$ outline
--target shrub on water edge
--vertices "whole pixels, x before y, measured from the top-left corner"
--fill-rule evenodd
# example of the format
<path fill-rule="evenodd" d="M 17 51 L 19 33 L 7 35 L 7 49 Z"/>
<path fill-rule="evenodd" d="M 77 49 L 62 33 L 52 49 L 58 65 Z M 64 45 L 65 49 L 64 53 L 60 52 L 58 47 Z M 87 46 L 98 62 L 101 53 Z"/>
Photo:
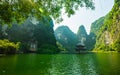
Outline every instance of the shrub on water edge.
<path fill-rule="evenodd" d="M 0 40 L 0 53 L 3 54 L 12 54 L 17 53 L 15 52 L 19 49 L 19 45 L 20 43 L 19 41 L 16 45 L 14 42 L 10 42 L 9 40 L 5 39 L 4 40 Z"/>

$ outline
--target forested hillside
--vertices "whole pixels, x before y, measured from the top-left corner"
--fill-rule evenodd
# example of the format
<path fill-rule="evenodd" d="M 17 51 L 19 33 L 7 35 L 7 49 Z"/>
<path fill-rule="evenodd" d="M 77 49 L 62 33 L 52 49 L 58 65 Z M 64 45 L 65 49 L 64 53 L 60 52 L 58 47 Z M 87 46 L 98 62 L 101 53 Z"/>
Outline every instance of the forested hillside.
<path fill-rule="evenodd" d="M 94 47 L 96 43 L 96 38 L 100 30 L 100 29 L 104 22 L 105 17 L 102 17 L 92 23 L 91 26 L 90 33 L 87 37 L 87 44 L 88 50 L 92 50 Z"/>
<path fill-rule="evenodd" d="M 69 52 L 74 52 L 75 48 L 75 46 L 77 43 L 77 41 L 76 34 L 75 34 L 66 26 L 62 26 L 58 27 L 55 31 L 55 36 L 57 41 L 65 48 L 67 48 L 65 49 Z"/>
<path fill-rule="evenodd" d="M 54 24 L 53 23 L 52 19 L 49 17 L 43 17 L 42 20 L 39 21 L 38 19 L 37 22 L 32 22 L 30 18 L 27 19 L 24 23 L 20 25 L 16 23 L 12 23 L 14 24 L 10 27 L 9 27 L 6 25 L 2 26 L 0 25 L 1 26 L 0 29 L 1 29 L 0 34 L 0 36 L 1 34 L 0 39 L 7 39 L 13 42 L 20 42 L 20 47 L 19 51 L 22 52 L 26 53 L 30 52 L 45 53 L 57 53 L 60 51 L 57 48 L 56 42 L 53 29 Z"/>
<path fill-rule="evenodd" d="M 112 9 L 106 16 L 105 21 L 101 28 L 100 27 L 100 31 L 98 33 L 96 42 L 95 49 L 93 50 L 99 51 L 97 50 L 101 51 L 99 50 L 108 51 L 120 51 L 120 0 L 115 0 L 115 1 L 114 5 Z"/>

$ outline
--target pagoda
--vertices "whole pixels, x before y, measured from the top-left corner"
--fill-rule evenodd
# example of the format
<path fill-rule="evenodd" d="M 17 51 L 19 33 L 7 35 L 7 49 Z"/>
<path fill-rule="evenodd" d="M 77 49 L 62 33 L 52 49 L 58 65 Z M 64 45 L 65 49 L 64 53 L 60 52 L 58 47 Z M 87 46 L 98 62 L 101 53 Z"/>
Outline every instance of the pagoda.
<path fill-rule="evenodd" d="M 86 48 L 84 44 L 79 43 L 77 44 L 75 49 L 77 53 L 81 53 L 79 52 L 86 50 Z"/>

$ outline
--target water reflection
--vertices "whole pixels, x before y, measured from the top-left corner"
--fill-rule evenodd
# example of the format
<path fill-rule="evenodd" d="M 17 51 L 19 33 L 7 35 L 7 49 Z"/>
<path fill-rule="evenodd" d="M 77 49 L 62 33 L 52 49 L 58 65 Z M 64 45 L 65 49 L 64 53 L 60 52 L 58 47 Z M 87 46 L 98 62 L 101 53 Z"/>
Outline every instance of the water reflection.
<path fill-rule="evenodd" d="M 120 73 L 120 58 L 119 60 L 120 54 L 118 53 L 94 53 L 96 54 L 91 53 L 89 54 L 56 54 L 52 55 L 46 54 L 42 55 L 36 54 L 28 54 L 14 55 L 10 56 L 0 57 L 0 75 L 119 75 Z"/>
<path fill-rule="evenodd" d="M 120 56 L 120 54 L 118 53 L 99 53 L 95 54 L 96 56 L 97 62 L 95 62 L 99 64 L 98 68 L 100 72 L 101 71 L 100 73 L 103 75 L 119 75 L 120 73 L 120 64 L 119 66 L 120 62 L 120 58 L 119 60 Z"/>
<path fill-rule="evenodd" d="M 41 74 L 39 75 L 44 75 L 48 69 L 51 65 L 51 55 L 45 55 L 31 54 L 20 54 L 22 55 L 17 55 L 2 57 L 0 59 L 0 75 L 36 75 Z"/>
<path fill-rule="evenodd" d="M 52 66 L 53 67 L 49 68 L 48 72 L 49 70 L 50 75 L 87 75 L 85 74 L 90 75 L 98 75 L 96 71 L 96 67 L 93 56 L 92 56 L 85 54 L 86 55 L 82 54 L 84 55 L 61 55 L 53 56 L 52 62 Z M 64 60 L 65 59 L 67 60 Z"/>

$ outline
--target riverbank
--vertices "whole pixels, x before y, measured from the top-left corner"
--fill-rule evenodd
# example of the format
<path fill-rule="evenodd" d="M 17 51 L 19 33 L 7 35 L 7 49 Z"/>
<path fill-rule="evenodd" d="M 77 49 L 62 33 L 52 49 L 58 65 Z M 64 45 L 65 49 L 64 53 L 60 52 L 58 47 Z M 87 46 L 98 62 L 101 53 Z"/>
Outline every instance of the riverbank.
<path fill-rule="evenodd" d="M 120 52 L 114 51 L 80 51 L 79 53 L 77 52 L 72 52 L 74 53 L 70 52 L 62 52 L 56 54 L 83 54 L 96 53 L 120 53 Z M 16 55 L 14 54 L 0 54 L 0 57 L 8 55 Z M 27 54 L 25 53 L 15 53 L 18 54 Z M 32 54 L 33 53 L 26 53 L 28 54 Z M 38 54 L 39 53 L 35 53 L 33 54 Z"/>
<path fill-rule="evenodd" d="M 102 50 L 98 51 L 93 50 L 93 51 L 90 52 L 97 53 L 120 53 L 117 51 L 100 51 Z"/>

